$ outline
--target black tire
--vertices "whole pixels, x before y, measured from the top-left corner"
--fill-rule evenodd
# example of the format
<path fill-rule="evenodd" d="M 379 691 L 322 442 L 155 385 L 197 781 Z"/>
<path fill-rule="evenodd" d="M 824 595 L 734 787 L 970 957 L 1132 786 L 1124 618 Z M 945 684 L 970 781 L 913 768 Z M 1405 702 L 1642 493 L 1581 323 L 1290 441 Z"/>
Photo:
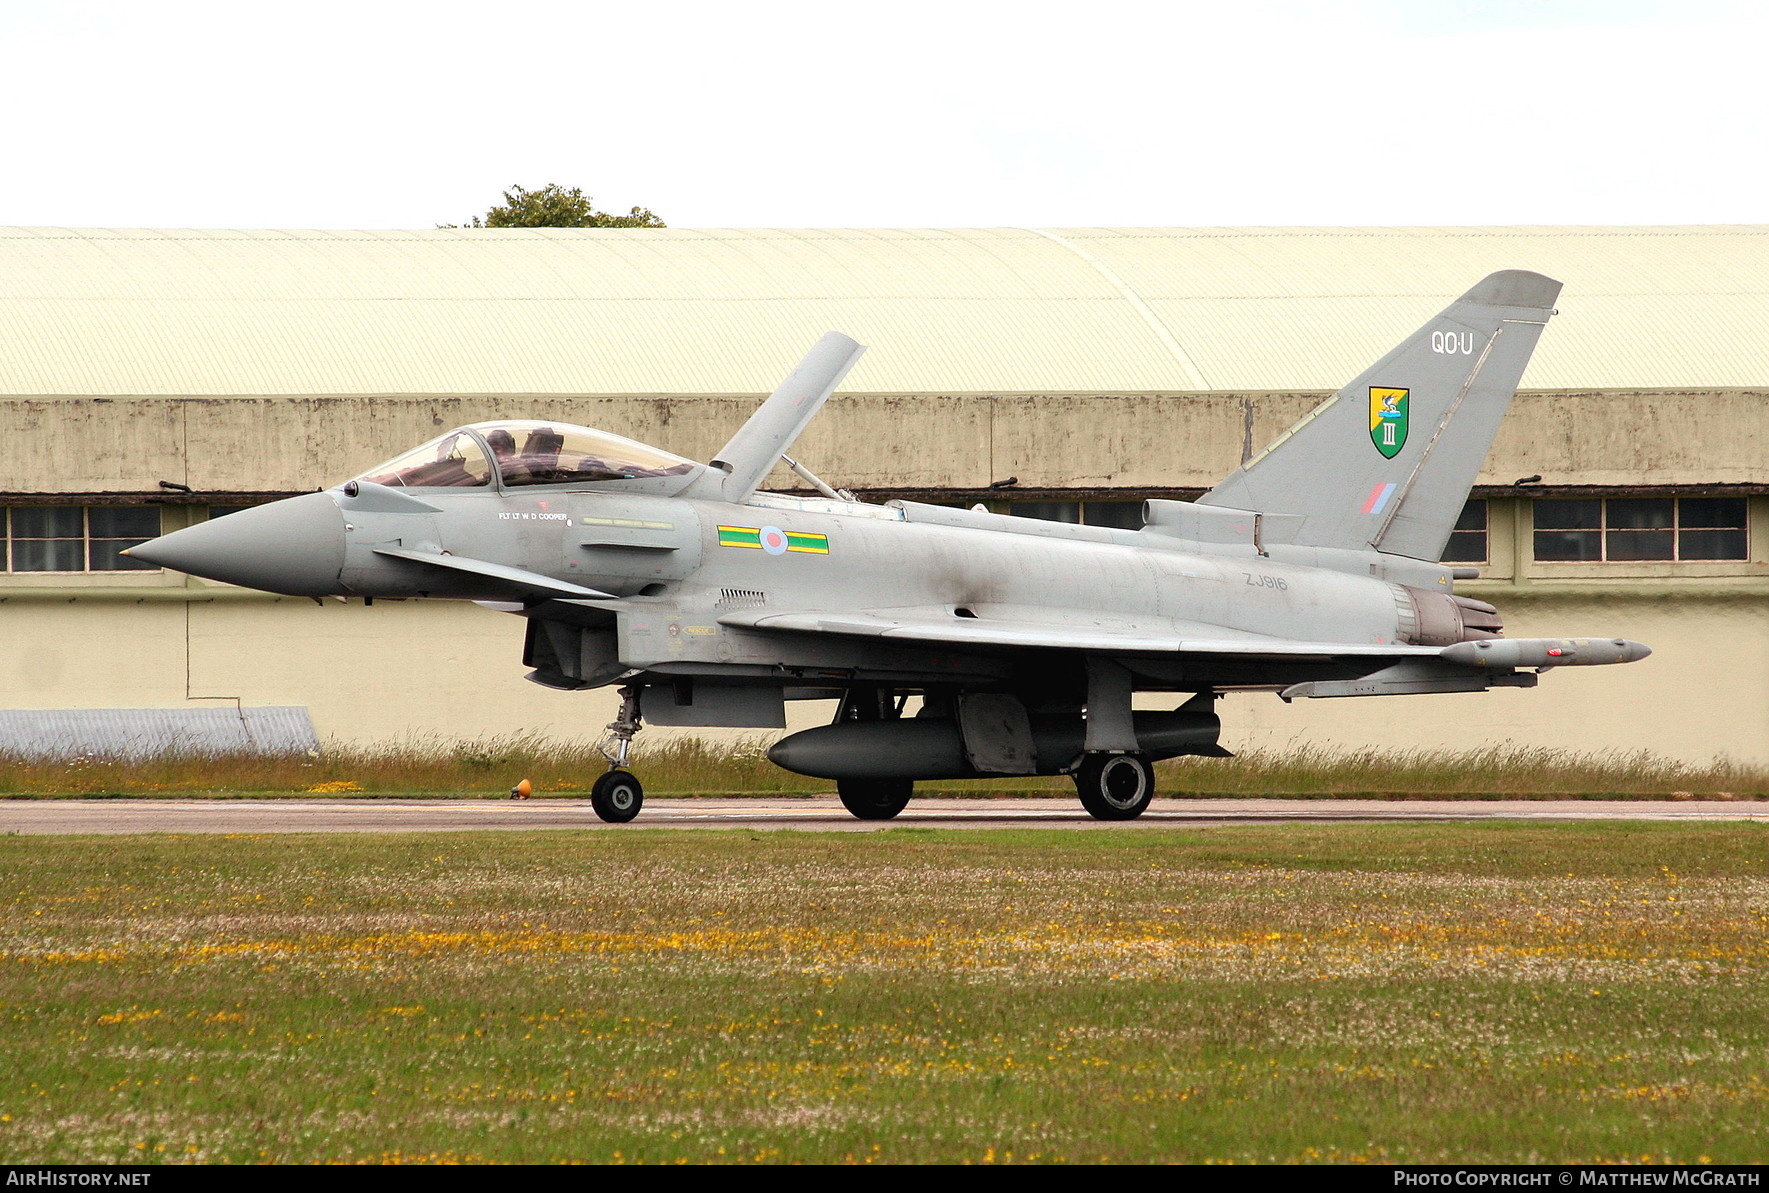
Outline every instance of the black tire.
<path fill-rule="evenodd" d="M 874 779 L 870 780 L 838 780 L 838 793 L 844 807 L 855 817 L 864 820 L 886 820 L 894 818 L 904 809 L 913 793 L 913 780 L 901 779 Z"/>
<path fill-rule="evenodd" d="M 1154 794 L 1154 778 L 1152 764 L 1141 754 L 1111 754 L 1098 753 L 1088 755 L 1074 775 L 1080 799 L 1086 811 L 1097 820 L 1120 821 L 1135 819 L 1146 810 Z"/>
<path fill-rule="evenodd" d="M 611 770 L 597 779 L 592 788 L 591 797 L 592 808 L 601 820 L 612 823 L 625 823 L 635 819 L 643 805 L 643 787 L 634 775 L 622 770 Z"/>

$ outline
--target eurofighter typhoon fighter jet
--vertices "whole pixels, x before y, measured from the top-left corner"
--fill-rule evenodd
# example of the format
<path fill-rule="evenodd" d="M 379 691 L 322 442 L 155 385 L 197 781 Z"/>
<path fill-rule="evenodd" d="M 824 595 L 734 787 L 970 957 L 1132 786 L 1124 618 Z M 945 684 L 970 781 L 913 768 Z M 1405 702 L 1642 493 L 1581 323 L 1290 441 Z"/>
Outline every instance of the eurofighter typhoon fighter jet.
<path fill-rule="evenodd" d="M 834 723 L 786 736 L 769 753 L 781 767 L 834 781 L 845 808 L 861 819 L 889 819 L 904 809 L 917 780 L 1070 774 L 1086 811 L 1105 821 L 1138 817 L 1154 793 L 1152 762 L 1187 754 L 1224 756 L 1213 701 L 1227 691 L 1273 691 L 1286 700 L 1530 688 L 1551 667 L 1638 661 L 1649 649 L 1625 638 L 1506 639 L 1495 607 L 1453 592 L 1458 572 L 1437 562 L 1558 294 L 1560 283 L 1527 271 L 1495 272 L 1195 502 L 1149 500 L 1141 531 L 1074 525 L 910 502 L 861 503 L 820 481 L 785 454 L 864 349 L 842 334 L 829 333 L 708 464 L 600 431 L 533 420 L 463 426 L 340 485 L 176 531 L 130 550 L 135 559 L 205 577 L 289 595 L 472 600 L 525 618 L 527 679 L 566 691 L 620 684 L 621 711 L 602 742 L 610 767 L 593 785 L 592 806 L 605 821 L 629 821 L 641 810 L 642 784 L 627 769 L 629 744 L 640 725 L 784 728 L 786 700 L 839 699 Z M 757 491 L 783 459 L 824 496 L 805 499 Z M 1135 692 L 1173 693 L 1171 711 L 1132 711 Z"/>

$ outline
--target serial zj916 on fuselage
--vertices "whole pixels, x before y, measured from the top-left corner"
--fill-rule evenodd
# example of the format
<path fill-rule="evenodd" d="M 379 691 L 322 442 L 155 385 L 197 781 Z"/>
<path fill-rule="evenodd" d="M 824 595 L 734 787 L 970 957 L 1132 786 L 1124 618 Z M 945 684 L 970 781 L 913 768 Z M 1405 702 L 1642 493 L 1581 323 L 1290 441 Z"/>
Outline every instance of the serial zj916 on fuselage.
<path fill-rule="evenodd" d="M 593 807 L 607 821 L 629 821 L 642 807 L 642 785 L 627 769 L 629 744 L 641 724 L 783 728 L 786 700 L 839 699 L 834 723 L 784 737 L 769 754 L 783 768 L 834 780 L 846 808 L 863 819 L 895 817 L 919 780 L 1070 774 L 1089 813 L 1107 821 L 1139 816 L 1153 793 L 1152 761 L 1188 754 L 1222 755 L 1214 700 L 1227 691 L 1269 691 L 1288 699 L 1479 691 L 1496 686 L 1531 687 L 1551 667 L 1637 661 L 1650 651 L 1624 638 L 1509 639 L 1493 606 L 1453 592 L 1458 571 L 1437 562 L 1561 287 L 1534 272 L 1494 273 L 1195 502 L 1148 501 L 1141 531 L 1073 525 L 908 502 L 865 504 L 829 487 L 785 454 L 864 349 L 830 332 L 708 464 L 603 432 L 548 422 L 494 422 L 460 428 L 331 490 L 292 498 L 167 534 L 130 551 L 135 558 L 196 575 L 291 595 L 471 600 L 528 619 L 523 659 L 532 681 L 567 691 L 619 684 L 623 709 L 602 742 L 610 767 L 593 786 Z M 757 491 L 782 459 L 825 496 L 801 499 Z M 1135 692 L 1174 693 L 1171 711 L 1132 710 Z"/>

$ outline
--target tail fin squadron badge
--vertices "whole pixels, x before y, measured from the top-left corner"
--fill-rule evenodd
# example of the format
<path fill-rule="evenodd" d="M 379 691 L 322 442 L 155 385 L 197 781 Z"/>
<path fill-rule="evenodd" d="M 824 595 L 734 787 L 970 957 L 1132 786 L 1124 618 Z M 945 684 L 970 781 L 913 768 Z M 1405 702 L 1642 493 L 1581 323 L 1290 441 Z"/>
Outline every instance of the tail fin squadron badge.
<path fill-rule="evenodd" d="M 1408 436 L 1409 420 L 1409 389 L 1371 386 L 1369 390 L 1370 432 L 1372 441 L 1383 457 L 1392 459 L 1404 446 Z"/>

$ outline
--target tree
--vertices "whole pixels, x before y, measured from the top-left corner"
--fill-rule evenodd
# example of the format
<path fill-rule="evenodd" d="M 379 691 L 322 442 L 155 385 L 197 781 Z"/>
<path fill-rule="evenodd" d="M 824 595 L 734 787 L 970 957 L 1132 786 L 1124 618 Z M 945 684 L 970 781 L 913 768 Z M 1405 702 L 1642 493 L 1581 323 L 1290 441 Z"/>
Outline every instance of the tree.
<path fill-rule="evenodd" d="M 466 228 L 555 227 L 666 227 L 665 223 L 646 208 L 634 207 L 624 216 L 594 210 L 593 201 L 578 188 L 565 188 L 552 183 L 532 192 L 518 185 L 503 192 L 504 203 L 493 207 L 482 217 L 473 217 Z"/>

